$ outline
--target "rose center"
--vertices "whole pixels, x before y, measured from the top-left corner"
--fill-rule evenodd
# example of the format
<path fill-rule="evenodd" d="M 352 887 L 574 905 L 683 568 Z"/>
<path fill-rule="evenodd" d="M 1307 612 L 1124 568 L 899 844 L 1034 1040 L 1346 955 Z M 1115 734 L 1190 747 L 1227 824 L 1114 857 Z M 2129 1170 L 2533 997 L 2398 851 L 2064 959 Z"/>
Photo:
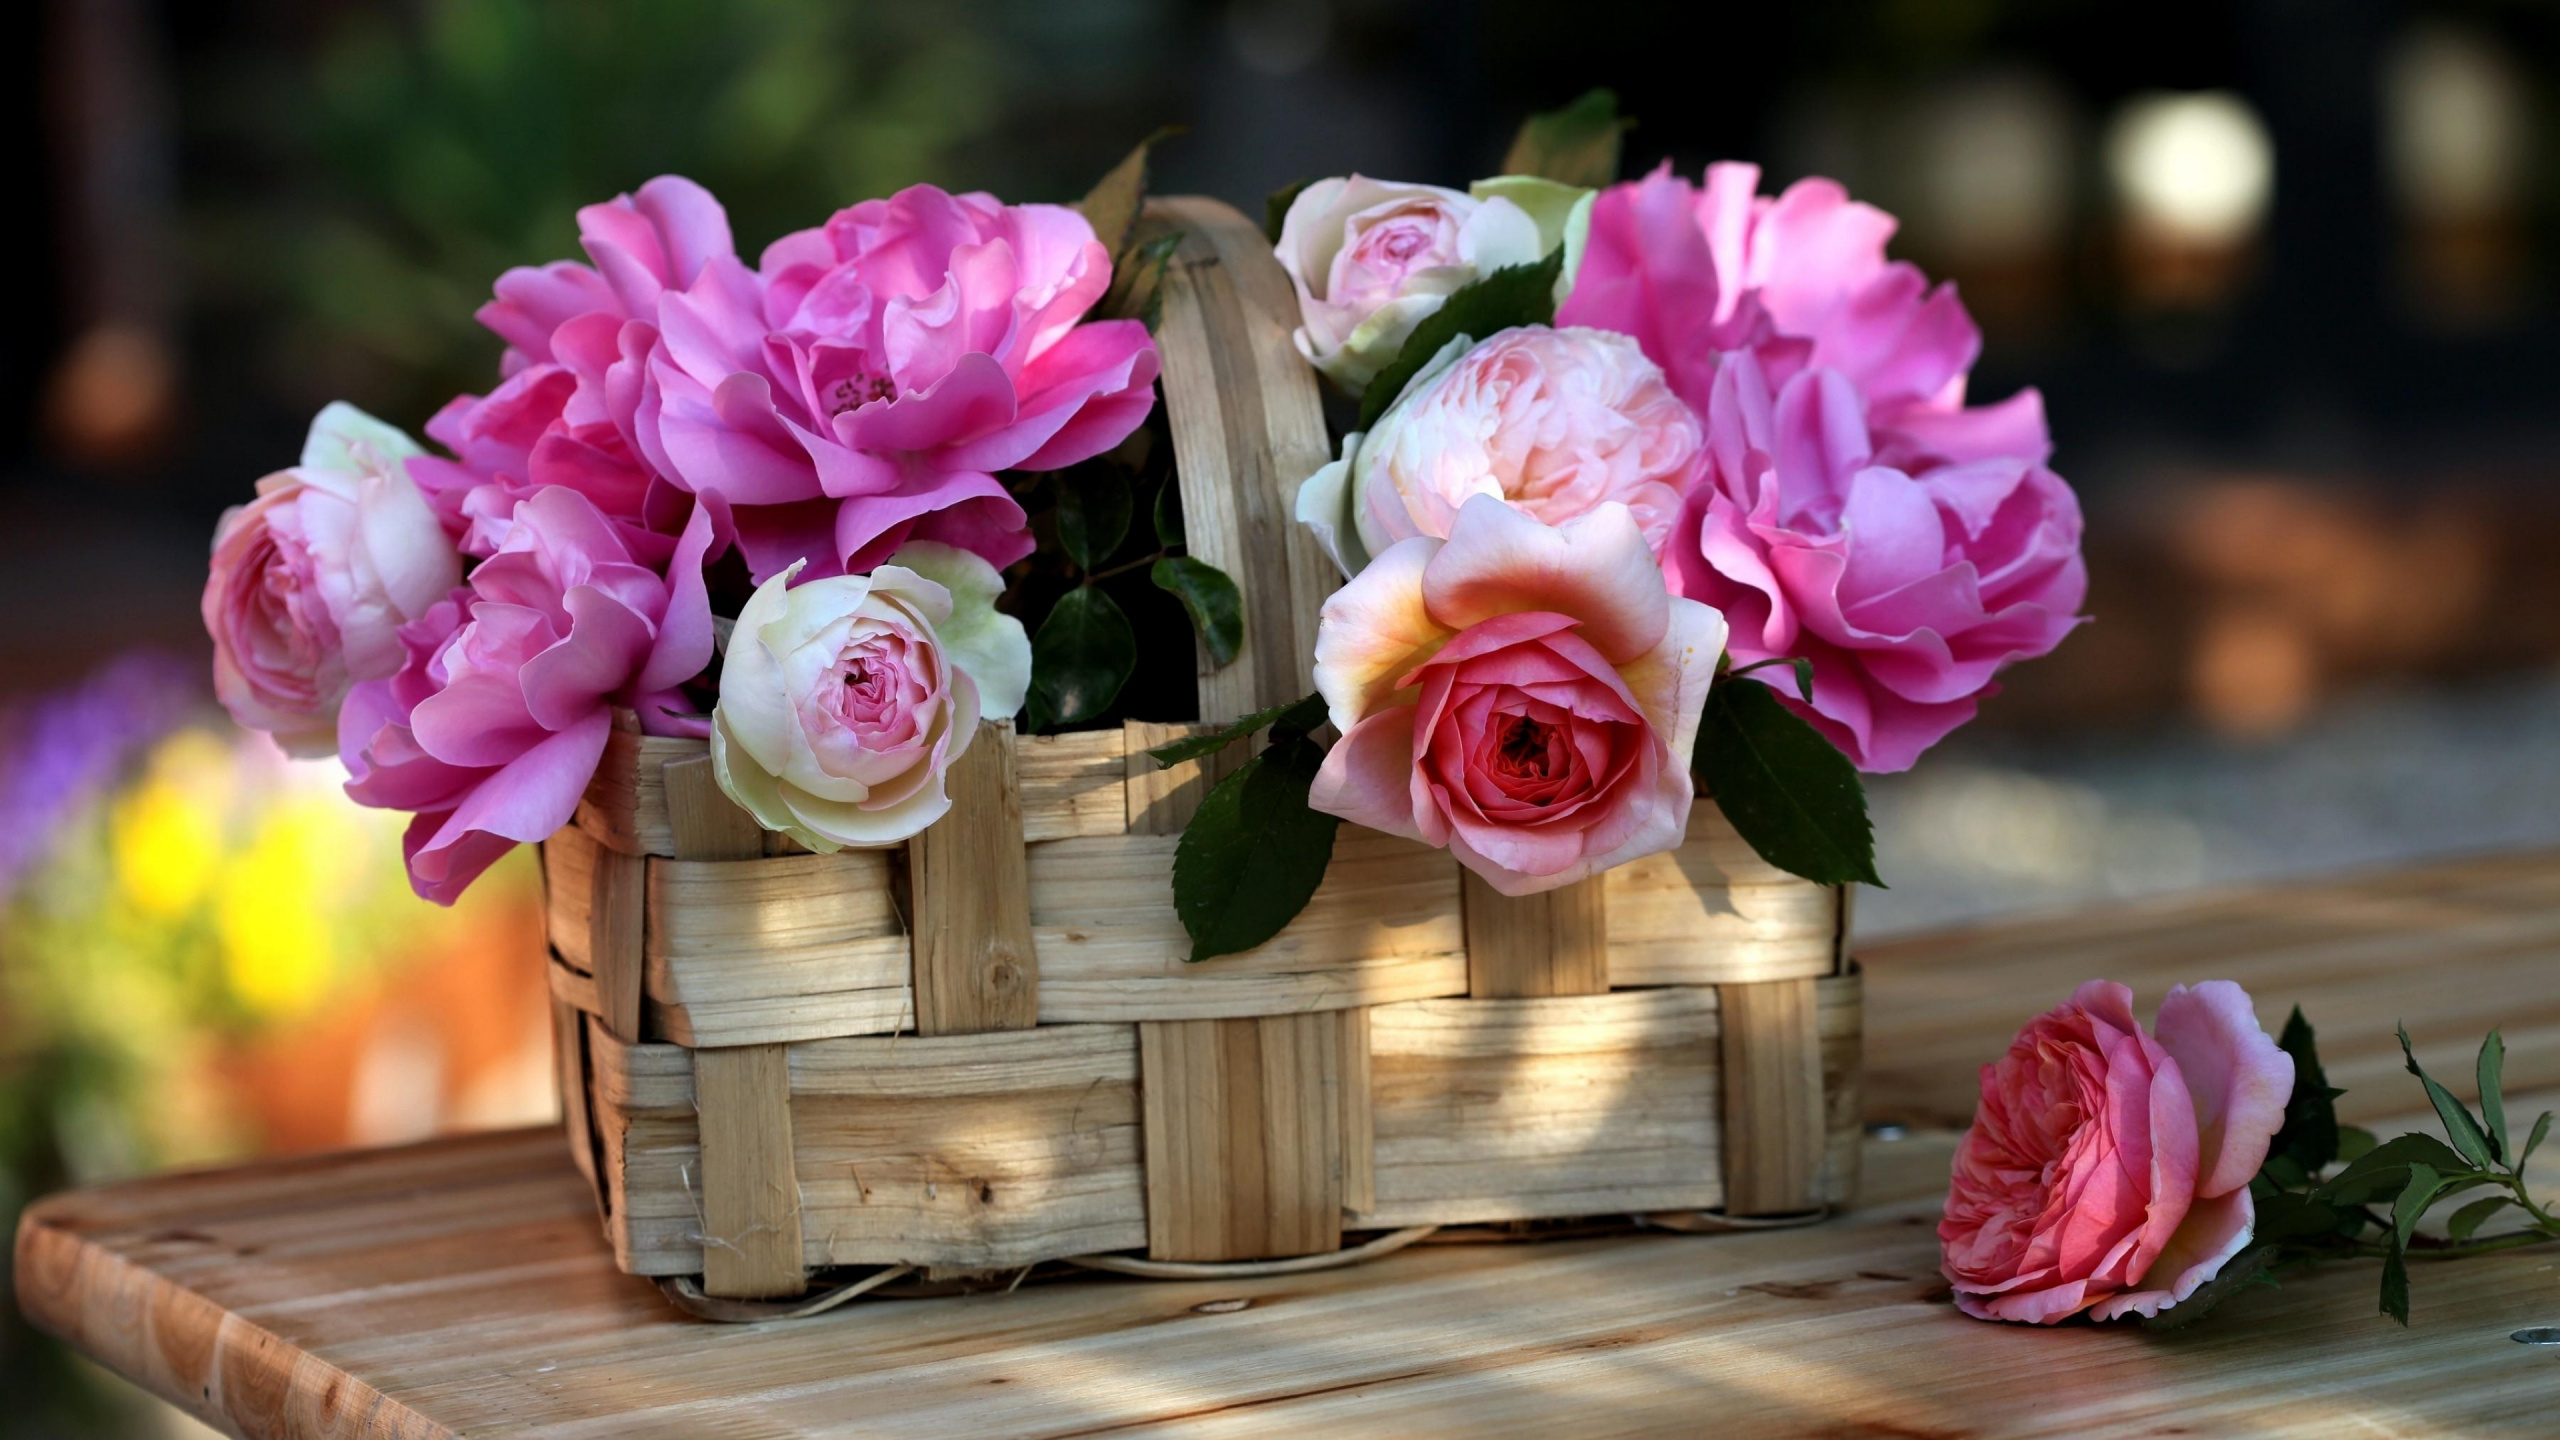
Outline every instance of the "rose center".
<path fill-rule="evenodd" d="M 1556 766 L 1554 741 L 1555 727 L 1526 716 L 1515 715 L 1506 718 L 1508 722 L 1496 749 L 1495 762 L 1498 773 L 1506 780 L 1541 782 L 1554 778 Z M 1547 797 L 1540 796 L 1536 803 L 1547 803 Z"/>
<path fill-rule="evenodd" d="M 873 401 L 893 398 L 896 392 L 895 384 L 888 376 L 875 372 L 863 371 L 837 380 L 826 391 L 830 417 L 841 414 Z"/>

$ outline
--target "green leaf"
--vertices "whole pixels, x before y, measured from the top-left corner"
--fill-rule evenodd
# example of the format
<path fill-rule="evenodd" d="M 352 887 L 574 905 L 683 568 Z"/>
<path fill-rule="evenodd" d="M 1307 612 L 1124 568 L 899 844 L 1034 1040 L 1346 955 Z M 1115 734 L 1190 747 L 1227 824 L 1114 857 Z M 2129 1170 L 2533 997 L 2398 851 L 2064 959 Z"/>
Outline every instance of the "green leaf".
<path fill-rule="evenodd" d="M 2389 1246 L 2385 1256 L 2380 1285 L 2380 1312 L 2395 1319 L 2405 1328 L 2409 1323 L 2409 1285 L 2404 1252 L 2398 1245 Z"/>
<path fill-rule="evenodd" d="M 2256 1243 L 2228 1261 L 2216 1275 L 2185 1298 L 2140 1321 L 2144 1330 L 2169 1331 L 2191 1325 L 2233 1296 L 2253 1288 L 2274 1288 L 2276 1281 L 2265 1272 L 2280 1251 L 2277 1245 Z"/>
<path fill-rule="evenodd" d="M 2466 1204 L 2454 1213 L 2448 1222 L 2448 1235 L 2451 1240 L 2458 1242 L 2467 1240 L 2476 1233 L 2480 1225 L 2502 1208 L 2514 1203 L 2513 1197 L 2505 1195 L 2492 1195 Z"/>
<path fill-rule="evenodd" d="M 1307 805 L 1308 794 L 1323 757 L 1322 747 L 1302 735 L 1274 743 L 1212 789 L 1183 833 L 1174 859 L 1173 882 L 1177 912 L 1192 941 L 1191 962 L 1247 950 L 1272 938 L 1297 916 L 1324 877 L 1340 821 Z"/>
<path fill-rule="evenodd" d="M 1150 569 L 1150 578 L 1157 587 L 1175 596 L 1185 607 L 1214 664 L 1221 667 L 1234 662 L 1245 639 L 1241 595 L 1237 586 L 1223 571 L 1191 556 L 1159 558 Z"/>
<path fill-rule="evenodd" d="M 1169 549 L 1185 545 L 1184 518 L 1178 480 L 1169 474 L 1158 488 L 1152 506 L 1152 523 L 1160 545 Z"/>
<path fill-rule="evenodd" d="M 2297 1005 L 2283 1027 L 2277 1044 L 2294 1060 L 2294 1086 L 2286 1106 L 2284 1122 L 2270 1145 L 2271 1157 L 2285 1157 L 2312 1176 L 2340 1157 L 2340 1133 L 2335 1117 L 2333 1101 L 2342 1092 L 2329 1086 L 2318 1057 L 2313 1029 Z"/>
<path fill-rule="evenodd" d="M 1103 591 L 1086 584 L 1068 592 L 1056 602 L 1034 638 L 1031 696 L 1042 727 L 1090 720 L 1109 709 L 1136 666 L 1136 641 L 1126 614 Z"/>
<path fill-rule="evenodd" d="M 2396 1027 L 2408 1072 L 2420 1080 L 2453 1146 L 2473 1166 L 2485 1168 L 2494 1163 L 2492 1149 L 2478 1122 L 2452 1094 L 2426 1074 L 2416 1061 L 2404 1024 Z"/>
<path fill-rule="evenodd" d="M 2407 1183 L 2393 1205 L 2393 1245 L 2405 1249 L 2416 1224 L 2447 1184 L 2448 1180 L 2422 1161 L 2409 1165 Z"/>
<path fill-rule="evenodd" d="M 2339 1126 L 2338 1131 L 2337 1161 L 2351 1163 L 2373 1150 L 2377 1143 L 2376 1138 L 2370 1131 L 2354 1126 Z"/>
<path fill-rule="evenodd" d="M 2505 1115 L 2502 1088 L 2504 1048 L 2501 1031 L 2493 1028 L 2482 1044 L 2476 1063 L 2476 1075 L 2479 1088 L 2481 1113 L 2492 1156 L 2502 1161 L 2511 1151 L 2511 1142 Z"/>
<path fill-rule="evenodd" d="M 1268 194 L 1265 204 L 1265 229 L 1267 238 L 1276 247 L 1280 242 L 1287 212 L 1299 196 L 1312 182 L 1303 179 L 1274 190 Z"/>
<path fill-rule="evenodd" d="M 1537 176 L 1571 185 L 1595 188 L 1607 186 L 1618 178 L 1623 134 L 1634 122 L 1619 116 L 1614 91 L 1596 87 L 1560 109 L 1533 115 L 1522 124 L 1502 163 L 1504 174 Z"/>
<path fill-rule="evenodd" d="M 1268 726 L 1275 726 L 1275 740 L 1308 734 L 1326 721 L 1328 709 L 1322 695 L 1310 695 L 1298 700 L 1285 702 L 1248 715 L 1215 730 L 1176 741 L 1148 752 L 1163 769 L 1211 754 Z"/>
<path fill-rule="evenodd" d="M 1726 678 L 1745 676 L 1762 669 L 1783 664 L 1792 667 L 1800 695 L 1809 704 L 1813 699 L 1814 666 L 1810 659 L 1798 657 L 1776 657 L 1740 667 L 1729 672 Z"/>
<path fill-rule="evenodd" d="M 1060 476 L 1056 514 L 1059 538 L 1070 559 L 1087 572 L 1100 568 L 1119 548 L 1128 531 L 1134 501 L 1127 478 L 1117 467 L 1102 462 L 1075 466 Z"/>
<path fill-rule="evenodd" d="M 1156 145 L 1183 132 L 1180 126 L 1161 127 L 1127 153 L 1073 208 L 1081 212 L 1117 266 L 1129 250 L 1147 193 L 1150 151 Z"/>
<path fill-rule="evenodd" d="M 1882 887 L 1874 869 L 1872 831 L 1858 774 L 1845 756 L 1815 729 L 1784 706 L 1767 686 L 1753 681 L 1717 684 L 1709 695 L 1693 758 L 1693 771 L 1728 819 L 1761 857 L 1781 869 L 1822 884 L 1859 882 Z"/>
<path fill-rule="evenodd" d="M 1152 335 L 1159 327 L 1161 318 L 1162 280 L 1172 256 L 1185 238 L 1187 232 L 1172 229 L 1132 246 L 1116 263 L 1111 286 L 1096 307 L 1093 318 L 1132 318 L 1140 320 Z"/>
<path fill-rule="evenodd" d="M 1507 267 L 1480 278 L 1452 293 L 1439 309 L 1417 324 L 1394 359 L 1381 369 L 1362 394 L 1358 431 L 1370 431 L 1421 369 L 1451 341 L 1463 335 L 1479 341 L 1507 328 L 1551 324 L 1555 310 L 1554 288 L 1564 257 L 1560 246 L 1537 264 Z"/>
<path fill-rule="evenodd" d="M 2380 1196 L 2401 1193 L 2414 1166 L 2423 1165 L 2436 1173 L 2464 1171 L 2468 1168 L 2463 1157 L 2435 1137 L 2411 1132 L 2378 1145 L 2312 1192 L 2312 1198 L 2334 1205 L 2357 1205 Z"/>
<path fill-rule="evenodd" d="M 2514 1166 L 2514 1170 L 2520 1174 L 2548 1135 L 2554 1118 L 2553 1112 L 2546 1111 L 2539 1116 Z"/>
<path fill-rule="evenodd" d="M 2317 1199 L 2293 1192 L 2277 1191 L 2256 1199 L 2255 1240 L 2267 1243 L 2327 1236 L 2336 1233 L 2341 1217 L 2337 1209 Z"/>

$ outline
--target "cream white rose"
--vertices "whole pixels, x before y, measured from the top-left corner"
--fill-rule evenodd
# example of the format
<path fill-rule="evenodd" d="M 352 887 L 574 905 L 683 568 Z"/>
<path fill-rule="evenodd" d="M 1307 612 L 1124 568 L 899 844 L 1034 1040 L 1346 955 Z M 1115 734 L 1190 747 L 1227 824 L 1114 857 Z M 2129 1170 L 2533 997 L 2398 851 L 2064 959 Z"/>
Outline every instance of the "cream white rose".
<path fill-rule="evenodd" d="M 817 851 L 894 845 L 926 828 L 950 809 L 944 772 L 970 745 L 980 719 L 1007 719 L 1021 706 L 1030 671 L 1030 644 L 1019 621 L 993 608 L 1003 582 L 992 565 L 969 551 L 922 542 L 904 547 L 868 575 L 825 578 L 792 588 L 800 562 L 759 586 L 738 616 L 725 656 L 710 736 L 714 773 L 722 789 L 763 824 Z"/>
<path fill-rule="evenodd" d="M 1355 176 L 1316 181 L 1298 195 L 1286 215 L 1276 251 L 1298 294 L 1302 324 L 1294 336 L 1302 355 L 1345 388 L 1357 393 L 1398 353 L 1414 328 L 1464 285 L 1499 269 L 1536 263 L 1561 244 L 1568 250 L 1557 298 L 1566 294 L 1588 222 L 1591 192 L 1529 177 L 1496 177 L 1466 193 L 1434 186 L 1402 184 Z"/>

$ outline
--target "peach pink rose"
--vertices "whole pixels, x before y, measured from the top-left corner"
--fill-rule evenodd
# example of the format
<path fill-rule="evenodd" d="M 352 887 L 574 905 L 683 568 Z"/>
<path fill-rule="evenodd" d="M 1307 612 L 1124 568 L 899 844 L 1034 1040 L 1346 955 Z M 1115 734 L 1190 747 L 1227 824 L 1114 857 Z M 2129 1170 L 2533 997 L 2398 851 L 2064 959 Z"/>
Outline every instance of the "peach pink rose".
<path fill-rule="evenodd" d="M 258 499 L 227 511 L 218 525 L 201 615 L 214 644 L 216 693 L 241 725 L 270 732 L 289 753 L 309 757 L 333 752 L 339 706 L 351 683 L 388 676 L 403 663 L 398 628 L 423 614 L 459 582 L 460 560 L 423 495 L 400 467 L 419 447 L 406 434 L 341 402 L 324 407 L 312 424 L 299 465 L 258 481 Z"/>
<path fill-rule="evenodd" d="M 2090 981 L 2061 1006 L 2029 1023 L 1999 1061 L 1982 1067 L 1978 1115 L 1958 1151 L 1940 1233 L 1944 1268 L 1960 1308 L 1978 1318 L 2050 1324 L 2085 1311 L 2097 1320 L 2155 1314 L 2187 1298 L 2250 1243 L 2255 1213 L 2249 1188 L 2283 1119 L 2294 1081 L 2293 1062 L 2258 1025 L 2247 992 L 2228 980 L 2172 989 L 2160 1007 L 2155 1034 L 2145 1034 L 2132 1014 L 2130 990 L 2110 981 Z"/>
<path fill-rule="evenodd" d="M 1627 507 L 1653 556 L 1662 555 L 1701 463 L 1702 424 L 1632 339 L 1606 330 L 1527 327 L 1505 330 L 1463 349 L 1456 341 L 1420 371 L 1372 431 L 1346 436 L 1342 455 L 1301 486 L 1296 513 L 1348 575 L 1399 540 L 1446 536 L 1463 506 L 1477 496 L 1491 496 L 1543 523 L 1560 524 L 1611 502 Z"/>
<path fill-rule="evenodd" d="M 1342 736 L 1326 756 L 1309 798 L 1313 807 L 1365 826 L 1443 847 L 1505 894 L 1533 894 L 1680 844 L 1694 797 L 1688 759 L 1725 633 L 1716 610 L 1669 594 L 1631 512 L 1616 502 L 1550 527 L 1486 495 L 1464 504 L 1445 540 L 1421 536 L 1394 544 L 1325 603 L 1317 636 L 1315 678 Z"/>

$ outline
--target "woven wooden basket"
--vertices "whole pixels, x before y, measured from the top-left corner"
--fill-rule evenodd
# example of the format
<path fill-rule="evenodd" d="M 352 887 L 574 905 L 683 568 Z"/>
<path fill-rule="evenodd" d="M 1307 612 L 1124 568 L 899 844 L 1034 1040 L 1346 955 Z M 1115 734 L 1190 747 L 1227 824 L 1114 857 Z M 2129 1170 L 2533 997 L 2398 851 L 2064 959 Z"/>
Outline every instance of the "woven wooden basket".
<path fill-rule="evenodd" d="M 621 1267 L 730 1300 L 801 1296 L 817 1268 L 910 1266 L 943 1277 L 1076 1257 L 1119 1267 L 1368 1253 L 1418 1227 L 1642 1215 L 1666 1224 L 1817 1213 L 1856 1187 L 1860 997 L 1846 945 L 1847 895 L 1769 868 L 1702 797 L 1683 848 L 1540 897 L 1500 897 L 1439 851 L 1345 825 L 1326 882 L 1288 930 L 1252 952 L 1191 965 L 1168 880 L 1177 834 L 1207 788 L 1243 749 L 1163 772 L 1144 751 L 1195 728 L 1132 722 L 1122 730 L 1027 738 L 988 724 L 950 776 L 954 811 L 899 852 L 792 853 L 717 791 L 704 745 L 619 731 L 574 824 L 542 846 L 564 1111 Z M 1192 550 L 1242 587 L 1249 633 L 1241 658 L 1199 677 L 1202 718 L 1222 720 L 1308 693 L 1316 612 L 1336 573 L 1290 519 L 1294 486 L 1327 458 L 1314 377 L 1291 347 L 1292 292 L 1257 227 L 1216 201 L 1152 201 L 1145 224 L 1184 231 L 1162 297 L 1163 387 Z"/>

